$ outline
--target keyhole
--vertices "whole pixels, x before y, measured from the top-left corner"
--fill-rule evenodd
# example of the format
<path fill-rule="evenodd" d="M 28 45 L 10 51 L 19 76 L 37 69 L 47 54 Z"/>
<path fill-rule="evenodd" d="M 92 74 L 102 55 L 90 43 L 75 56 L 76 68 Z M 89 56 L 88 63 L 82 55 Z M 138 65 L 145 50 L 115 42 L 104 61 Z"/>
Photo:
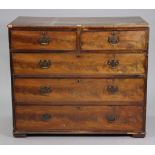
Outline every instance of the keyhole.
<path fill-rule="evenodd" d="M 79 80 L 78 78 L 77 83 L 80 83 L 80 79 Z"/>

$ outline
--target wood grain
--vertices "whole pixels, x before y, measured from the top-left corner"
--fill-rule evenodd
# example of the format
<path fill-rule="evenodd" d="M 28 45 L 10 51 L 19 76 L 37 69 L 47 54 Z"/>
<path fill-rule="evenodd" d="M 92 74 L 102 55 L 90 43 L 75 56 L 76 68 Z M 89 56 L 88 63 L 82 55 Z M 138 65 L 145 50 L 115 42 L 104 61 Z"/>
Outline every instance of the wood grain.
<path fill-rule="evenodd" d="M 27 28 L 45 28 L 47 29 L 49 27 L 63 27 L 64 29 L 69 27 L 72 28 L 78 26 L 76 25 L 80 25 L 86 27 L 94 27 L 98 28 L 101 27 L 105 28 L 110 27 L 114 28 L 119 27 L 128 27 L 126 28 L 133 27 L 141 27 L 143 28 L 148 27 L 148 23 L 143 19 L 140 17 L 75 17 L 77 18 L 69 17 L 29 17 L 19 16 L 21 17 L 17 17 L 14 21 L 9 24 L 8 25 L 9 28 L 17 28 L 22 27 L 26 29 Z"/>
<path fill-rule="evenodd" d="M 25 136 L 28 134 L 89 134 L 133 134 L 133 137 L 144 137 L 145 133 L 146 109 L 147 83 L 147 67 L 149 36 L 149 26 L 147 22 L 139 17 L 131 17 L 75 18 L 39 17 L 19 17 L 8 25 L 9 35 L 10 60 L 11 68 L 12 99 L 13 111 L 13 132 L 14 136 Z M 42 67 L 40 62 L 46 62 Z M 50 65 L 46 67 L 48 61 Z"/>
<path fill-rule="evenodd" d="M 147 31 L 140 31 L 136 30 L 138 31 L 114 31 L 115 35 L 119 38 L 119 42 L 116 44 L 110 44 L 108 41 L 108 37 L 112 35 L 113 31 L 109 31 L 93 32 L 83 32 L 81 35 L 81 49 L 84 50 L 140 50 L 144 49 L 143 50 L 147 49 Z"/>
<path fill-rule="evenodd" d="M 13 73 L 19 75 L 54 75 L 52 74 L 59 75 L 64 75 L 62 74 L 69 75 L 92 75 L 92 74 L 97 76 L 100 75 L 130 75 L 141 74 L 145 74 L 145 54 L 96 54 L 90 53 L 82 54 L 77 57 L 74 53 L 70 54 L 60 53 L 62 54 L 57 54 L 51 53 L 53 54 L 41 53 L 30 54 L 24 53 L 13 53 L 12 57 L 13 63 Z M 51 65 L 46 69 L 42 69 L 39 64 L 40 60 L 45 61 L 43 60 L 47 60 L 51 62 Z M 119 63 L 115 68 L 112 68 L 109 64 L 108 66 L 108 61 L 110 61 L 113 60 L 120 62 Z"/>
<path fill-rule="evenodd" d="M 33 132 L 38 131 L 58 131 L 56 132 L 63 131 L 71 130 L 74 131 L 88 131 L 86 132 L 93 131 L 108 131 L 128 131 L 128 132 L 132 131 L 136 132 L 144 130 L 143 129 L 143 118 L 142 120 L 143 109 L 142 107 L 130 106 L 111 106 L 113 107 L 107 106 L 95 106 L 97 107 L 91 106 L 51 106 L 53 107 L 45 106 L 18 106 L 15 108 L 16 116 L 16 130 L 21 132 L 24 131 L 24 132 L 29 131 Z M 108 119 L 111 115 L 115 117 L 115 120 L 111 121 Z M 44 116 L 47 115 L 51 117 L 45 119 Z"/>
<path fill-rule="evenodd" d="M 11 49 L 15 49 L 34 50 L 75 50 L 76 48 L 76 32 L 56 31 L 20 31 L 15 30 L 11 31 Z M 44 32 L 46 33 L 46 37 L 48 37 L 50 41 L 48 45 L 40 45 L 40 44 L 38 40 L 42 37 L 42 33 Z"/>
<path fill-rule="evenodd" d="M 119 103 L 125 105 L 123 104 L 128 104 L 132 105 L 133 103 L 137 101 L 142 102 L 144 101 L 144 79 L 25 79 L 21 78 L 23 79 L 14 79 L 14 92 L 15 102 L 21 102 L 18 104 L 24 104 L 22 103 L 31 104 L 38 104 L 38 102 L 43 105 L 50 104 L 62 104 L 63 102 L 67 102 L 67 104 L 73 105 L 76 103 L 85 105 L 86 104 L 92 104 L 97 105 L 96 101 L 100 105 L 104 105 L 106 101 L 110 104 L 114 104 L 115 105 Z M 43 87 L 47 87 L 51 89 L 51 91 L 44 95 L 43 96 L 40 92 L 40 88 Z M 114 93 L 109 93 L 109 91 L 107 90 L 109 86 L 117 87 L 118 91 Z M 129 101 L 126 103 L 124 102 Z"/>

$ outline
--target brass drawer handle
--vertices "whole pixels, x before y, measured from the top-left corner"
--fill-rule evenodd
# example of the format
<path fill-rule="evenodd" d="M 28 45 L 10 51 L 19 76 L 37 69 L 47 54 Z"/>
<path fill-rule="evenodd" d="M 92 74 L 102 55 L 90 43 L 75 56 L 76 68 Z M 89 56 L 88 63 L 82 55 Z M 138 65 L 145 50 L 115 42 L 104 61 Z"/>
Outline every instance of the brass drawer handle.
<path fill-rule="evenodd" d="M 48 69 L 51 65 L 51 60 L 40 60 L 39 63 L 39 67 L 42 69 Z"/>
<path fill-rule="evenodd" d="M 40 37 L 38 41 L 40 45 L 46 46 L 47 45 L 50 43 L 50 39 L 47 35 L 47 33 L 43 32 Z"/>
<path fill-rule="evenodd" d="M 52 90 L 50 86 L 41 86 L 39 90 L 41 95 L 47 95 L 52 92 Z"/>
<path fill-rule="evenodd" d="M 111 123 L 115 121 L 116 121 L 117 118 L 115 114 L 109 114 L 111 115 L 107 115 L 106 118 L 109 123 Z"/>
<path fill-rule="evenodd" d="M 48 114 L 43 114 L 41 117 L 42 122 L 43 121 L 47 121 L 52 118 L 51 114 L 46 113 Z"/>
<path fill-rule="evenodd" d="M 108 37 L 108 41 L 109 43 L 114 45 L 119 43 L 119 38 L 114 32 Z"/>
<path fill-rule="evenodd" d="M 114 69 L 119 65 L 119 61 L 114 59 L 110 59 L 112 60 L 108 60 L 107 65 L 108 65 L 113 69 Z"/>
<path fill-rule="evenodd" d="M 110 85 L 111 86 L 107 86 L 107 92 L 110 94 L 114 94 L 118 92 L 119 91 L 118 86 L 114 86 Z"/>

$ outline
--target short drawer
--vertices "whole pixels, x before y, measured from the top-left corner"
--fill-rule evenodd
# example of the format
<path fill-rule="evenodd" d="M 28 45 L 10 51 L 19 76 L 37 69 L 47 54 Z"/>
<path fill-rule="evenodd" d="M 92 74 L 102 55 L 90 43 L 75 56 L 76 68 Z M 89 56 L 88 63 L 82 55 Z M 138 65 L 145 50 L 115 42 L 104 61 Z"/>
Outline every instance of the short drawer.
<path fill-rule="evenodd" d="M 13 74 L 26 75 L 80 75 L 96 75 L 94 76 L 103 75 L 127 75 L 144 74 L 145 72 L 145 54 L 92 54 L 94 53 L 88 54 L 89 53 L 79 55 L 66 53 L 57 54 L 51 53 L 50 54 L 44 53 L 27 54 L 23 53 L 13 53 L 12 57 L 13 67 Z"/>
<path fill-rule="evenodd" d="M 16 106 L 15 110 L 16 118 L 16 129 L 17 131 L 42 132 L 40 131 L 45 132 L 55 131 L 59 132 L 66 131 L 70 131 L 89 132 L 93 131 L 94 132 L 114 131 L 127 132 L 134 131 L 138 132 L 143 130 L 143 108 L 139 106 L 138 107 L 134 106 L 78 106 L 24 106 Z"/>
<path fill-rule="evenodd" d="M 137 30 L 139 31 L 108 31 L 90 32 L 82 32 L 81 37 L 81 49 L 84 50 L 136 50 L 143 50 L 147 49 L 147 31 L 141 31 Z"/>
<path fill-rule="evenodd" d="M 32 50 L 75 50 L 76 48 L 76 32 L 68 31 L 70 32 L 64 31 L 26 31 L 22 31 L 12 30 L 11 33 L 11 49 Z"/>
<path fill-rule="evenodd" d="M 14 80 L 14 100 L 19 104 L 40 104 L 44 105 L 48 104 L 53 105 L 66 105 L 64 104 L 74 105 L 78 104 L 86 105 L 90 104 L 95 105 L 106 105 L 104 104 L 113 105 L 127 105 L 143 104 L 144 100 L 144 79 L 34 79 L 18 78 Z"/>

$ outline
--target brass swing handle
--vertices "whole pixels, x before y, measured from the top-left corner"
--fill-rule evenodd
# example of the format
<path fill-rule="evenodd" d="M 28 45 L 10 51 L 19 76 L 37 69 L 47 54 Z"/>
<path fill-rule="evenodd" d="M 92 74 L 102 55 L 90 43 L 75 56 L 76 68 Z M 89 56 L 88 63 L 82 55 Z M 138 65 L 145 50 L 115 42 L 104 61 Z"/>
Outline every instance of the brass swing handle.
<path fill-rule="evenodd" d="M 42 115 L 41 116 L 41 120 L 43 121 L 47 121 L 52 118 L 52 115 L 47 113 Z"/>
<path fill-rule="evenodd" d="M 43 46 L 49 45 L 50 41 L 50 39 L 47 34 L 46 32 L 43 32 L 38 40 L 39 44 Z"/>
<path fill-rule="evenodd" d="M 119 43 L 119 37 L 113 32 L 108 38 L 108 42 L 113 45 L 114 45 Z"/>
<path fill-rule="evenodd" d="M 115 122 L 117 118 L 118 117 L 114 114 L 109 114 L 111 115 L 107 115 L 106 118 L 109 123 Z"/>
<path fill-rule="evenodd" d="M 47 95 L 52 92 L 52 90 L 50 86 L 41 86 L 39 90 L 40 94 L 43 95 Z"/>
<path fill-rule="evenodd" d="M 110 94 L 114 94 L 118 92 L 119 90 L 118 86 L 109 85 L 108 87 L 107 85 L 107 92 Z"/>
<path fill-rule="evenodd" d="M 43 59 L 44 60 L 40 60 L 39 63 L 39 67 L 42 69 L 48 69 L 51 65 L 51 60 L 47 60 Z"/>
<path fill-rule="evenodd" d="M 113 69 L 117 67 L 119 64 L 119 60 L 112 59 L 107 61 L 107 65 Z"/>

